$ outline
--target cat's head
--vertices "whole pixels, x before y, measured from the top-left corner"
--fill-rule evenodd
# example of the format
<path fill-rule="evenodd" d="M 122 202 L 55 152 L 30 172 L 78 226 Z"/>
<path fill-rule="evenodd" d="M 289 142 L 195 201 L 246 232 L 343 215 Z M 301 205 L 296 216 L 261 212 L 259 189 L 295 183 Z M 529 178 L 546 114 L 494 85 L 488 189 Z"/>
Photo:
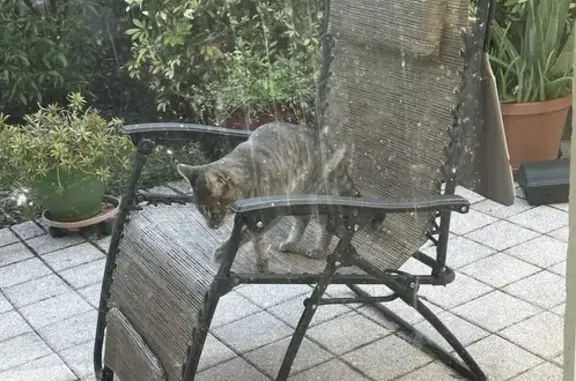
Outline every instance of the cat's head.
<path fill-rule="evenodd" d="M 217 229 L 224 223 L 225 219 L 229 212 L 229 206 L 237 200 L 237 190 L 233 182 L 225 169 L 207 165 L 192 166 L 185 164 L 177 164 L 177 172 L 188 181 L 194 192 L 194 196 L 196 207 L 206 220 L 208 226 L 213 229 Z"/>

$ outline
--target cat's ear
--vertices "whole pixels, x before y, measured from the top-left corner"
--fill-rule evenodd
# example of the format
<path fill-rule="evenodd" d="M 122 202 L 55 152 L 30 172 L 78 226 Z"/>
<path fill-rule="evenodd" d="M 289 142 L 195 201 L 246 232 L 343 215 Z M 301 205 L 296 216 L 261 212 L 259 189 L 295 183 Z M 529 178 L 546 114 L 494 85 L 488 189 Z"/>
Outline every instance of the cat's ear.
<path fill-rule="evenodd" d="M 221 171 L 215 169 L 211 169 L 205 172 L 205 177 L 208 188 L 211 190 L 213 195 L 217 197 L 221 195 L 225 192 L 227 187 L 229 183 L 229 178 L 226 174 Z"/>
<path fill-rule="evenodd" d="M 199 174 L 200 170 L 200 166 L 193 166 L 185 164 L 179 163 L 181 164 L 177 164 L 177 172 L 183 177 L 190 182 L 191 185 L 194 185 Z"/>

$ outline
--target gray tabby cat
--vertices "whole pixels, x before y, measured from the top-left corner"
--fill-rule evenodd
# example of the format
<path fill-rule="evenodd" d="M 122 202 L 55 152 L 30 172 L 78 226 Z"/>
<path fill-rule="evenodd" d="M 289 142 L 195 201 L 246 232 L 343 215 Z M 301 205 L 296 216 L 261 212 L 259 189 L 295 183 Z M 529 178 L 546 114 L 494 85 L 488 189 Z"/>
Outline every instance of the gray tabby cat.
<path fill-rule="evenodd" d="M 280 122 L 273 122 L 261 126 L 251 134 L 248 140 L 238 145 L 232 152 L 220 159 L 206 165 L 192 166 L 178 163 L 177 170 L 190 184 L 194 191 L 196 207 L 206 220 L 208 226 L 213 229 L 220 228 L 229 212 L 229 206 L 238 200 L 256 197 L 298 194 L 326 194 L 326 179 L 333 184 L 341 196 L 359 196 L 352 183 L 343 160 L 344 149 L 336 150 L 325 164 L 322 160 L 318 132 L 311 128 Z M 257 233 L 250 231 L 245 232 L 241 246 L 251 239 L 256 255 L 256 271 L 267 272 L 270 246 L 264 241 L 264 234 L 278 222 L 278 217 Z M 310 217 L 298 217 L 293 225 L 288 237 L 278 248 L 283 252 L 294 251 L 310 221 Z M 326 218 L 319 218 L 320 230 L 316 246 L 307 251 L 307 256 L 313 258 L 321 258 L 325 256 L 333 234 L 329 232 Z M 226 252 L 227 240 L 214 251 L 214 260 L 219 263 Z"/>

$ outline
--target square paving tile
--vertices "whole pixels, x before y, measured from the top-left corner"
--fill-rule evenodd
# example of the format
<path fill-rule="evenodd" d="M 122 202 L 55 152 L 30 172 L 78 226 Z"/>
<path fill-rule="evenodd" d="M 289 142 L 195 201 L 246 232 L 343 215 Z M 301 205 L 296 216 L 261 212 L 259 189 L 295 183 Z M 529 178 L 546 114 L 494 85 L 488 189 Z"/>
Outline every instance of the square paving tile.
<path fill-rule="evenodd" d="M 462 377 L 456 372 L 449 367 L 438 361 L 435 361 L 419 369 L 400 378 L 398 381 L 445 381 L 451 380 L 453 381 L 462 380 Z"/>
<path fill-rule="evenodd" d="M 531 263 L 540 267 L 545 268 L 566 260 L 567 254 L 567 243 L 561 241 L 554 238 L 543 235 L 527 242 L 511 248 L 506 251 L 506 253 L 515 257 Z"/>
<path fill-rule="evenodd" d="M 261 309 L 237 292 L 233 291 L 220 299 L 212 323 L 212 327 L 213 329 L 261 311 Z"/>
<path fill-rule="evenodd" d="M 495 250 L 463 237 L 456 237 L 450 237 L 447 252 L 447 265 L 454 269 L 458 269 L 467 264 L 486 257 L 495 253 Z M 436 247 L 432 246 L 423 250 L 424 253 L 435 257 Z"/>
<path fill-rule="evenodd" d="M 461 186 L 457 186 L 455 192 L 455 194 L 459 195 L 465 198 L 472 204 L 474 204 L 483 200 L 486 198 L 482 196 L 477 193 L 470 190 Z"/>
<path fill-rule="evenodd" d="M 0 342 L 23 334 L 32 331 L 32 327 L 30 327 L 18 312 L 14 310 L 1 314 L 0 315 Z"/>
<path fill-rule="evenodd" d="M 51 354 L 20 366 L 8 370 L 4 372 L 0 373 L 0 378 L 4 381 L 29 381 L 33 380 L 52 381 L 72 381 L 76 380 L 76 376 L 72 372 L 60 358 L 55 354 Z"/>
<path fill-rule="evenodd" d="M 101 291 L 101 283 L 97 283 L 95 284 L 94 284 L 78 290 L 78 293 L 91 305 L 96 308 L 98 308 Z"/>
<path fill-rule="evenodd" d="M 498 250 L 504 250 L 511 247 L 536 237 L 540 234 L 533 231 L 511 223 L 507 221 L 499 221 L 497 222 L 467 234 L 466 237 L 480 243 Z"/>
<path fill-rule="evenodd" d="M 111 236 L 105 236 L 95 241 L 95 244 L 99 247 L 105 252 L 107 253 L 110 245 L 111 240 Z"/>
<path fill-rule="evenodd" d="M 471 210 L 465 214 L 453 213 L 450 226 L 450 231 L 456 234 L 461 235 L 472 231 L 497 221 L 497 219 L 493 217 L 473 209 L 469 209 Z"/>
<path fill-rule="evenodd" d="M 566 307 L 566 303 L 563 303 L 549 310 L 559 316 L 563 317 L 564 316 Z"/>
<path fill-rule="evenodd" d="M 547 311 L 516 324 L 501 331 L 501 335 L 518 345 L 536 354 L 549 359 L 556 357 L 563 352 L 563 319 Z"/>
<path fill-rule="evenodd" d="M 283 340 L 270 344 L 251 352 L 245 354 L 245 358 L 266 374 L 275 379 L 279 370 L 287 348 L 291 338 L 285 338 Z M 291 369 L 291 374 L 295 374 L 303 370 L 308 369 L 325 362 L 333 357 L 330 353 L 326 352 L 317 345 L 305 338 L 298 352 Z"/>
<path fill-rule="evenodd" d="M 206 369 L 229 360 L 237 356 L 233 351 L 220 341 L 210 334 L 208 334 L 202 353 L 199 363 L 198 368 L 198 373 Z"/>
<path fill-rule="evenodd" d="M 477 325 L 493 332 L 497 331 L 527 318 L 542 311 L 534 306 L 521 300 L 497 290 L 456 308 L 452 311 L 457 315 L 462 316 Z"/>
<path fill-rule="evenodd" d="M 479 327 L 448 312 L 444 311 L 437 315 L 438 317 L 457 338 L 461 343 L 465 346 L 473 342 L 490 335 L 490 333 Z M 427 321 L 422 321 L 414 326 L 418 329 L 418 330 L 443 348 L 452 353 L 453 349 L 447 342 Z"/>
<path fill-rule="evenodd" d="M 70 269 L 65 270 L 59 273 L 70 285 L 76 289 L 80 289 L 92 284 L 101 283 L 104 271 L 105 263 L 105 259 L 95 261 Z"/>
<path fill-rule="evenodd" d="M 368 379 L 358 372 L 354 370 L 349 366 L 343 362 L 337 359 L 333 359 L 333 360 L 298 374 L 289 378 L 289 381 L 330 381 L 334 380 L 349 381 L 369 381 Z"/>
<path fill-rule="evenodd" d="M 83 244 L 76 245 L 46 254 L 42 257 L 51 268 L 55 271 L 59 271 L 74 267 L 100 259 L 105 258 L 104 254 L 90 243 L 81 243 Z"/>
<path fill-rule="evenodd" d="M 52 353 L 50 349 L 36 333 L 32 332 L 9 339 L 0 343 L 0 372 L 26 363 L 32 360 L 46 356 Z"/>
<path fill-rule="evenodd" d="M 495 335 L 492 335 L 471 345 L 467 348 L 471 355 L 479 364 L 490 380 L 499 381 L 507 380 L 541 363 L 541 359 L 511 343 Z"/>
<path fill-rule="evenodd" d="M 480 202 L 473 205 L 472 208 L 479 211 L 494 217 L 501 218 L 507 218 L 533 208 L 532 206 L 528 205 L 526 201 L 523 199 L 516 198 L 514 205 L 507 206 L 488 199 Z"/>
<path fill-rule="evenodd" d="M 308 295 L 303 295 L 296 298 L 270 308 L 268 311 L 293 328 L 296 327 L 304 310 L 303 301 L 310 296 Z M 343 305 L 339 305 L 325 305 L 319 306 L 316 310 L 310 325 L 311 327 L 323 322 L 352 311 L 349 307 Z"/>
<path fill-rule="evenodd" d="M 547 362 L 540 365 L 512 379 L 511 381 L 562 381 L 563 376 L 561 368 L 551 363 Z"/>
<path fill-rule="evenodd" d="M 3 267 L 0 267 L 0 288 L 5 288 L 47 275 L 53 273 L 39 258 L 34 258 L 23 261 Z"/>
<path fill-rule="evenodd" d="M 4 266 L 27 259 L 34 257 L 34 256 L 23 244 L 18 242 L 7 246 L 0 247 L 0 267 Z"/>
<path fill-rule="evenodd" d="M 413 307 L 408 305 L 400 299 L 397 299 L 391 302 L 383 303 L 384 306 L 406 321 L 411 324 L 416 324 L 424 319 Z M 358 311 L 389 330 L 394 330 L 398 328 L 396 324 L 385 318 L 374 308 L 370 306 L 365 306 L 358 309 Z M 435 314 L 441 313 L 442 309 L 431 303 L 421 300 L 421 302 L 427 306 Z"/>
<path fill-rule="evenodd" d="M 72 291 L 70 287 L 55 274 L 46 276 L 12 286 L 3 290 L 5 294 L 16 307 L 21 307 L 55 296 Z"/>
<path fill-rule="evenodd" d="M 4 229 L 0 229 L 0 247 L 1 247 L 18 242 L 18 238 L 7 228 L 2 228 Z"/>
<path fill-rule="evenodd" d="M 547 234 L 561 241 L 568 243 L 569 235 L 569 226 L 565 226 L 561 228 L 556 230 L 549 233 Z"/>
<path fill-rule="evenodd" d="M 11 230 L 19 236 L 22 240 L 26 240 L 40 236 L 46 234 L 46 231 L 33 221 L 28 221 L 23 223 L 11 226 Z"/>
<path fill-rule="evenodd" d="M 476 360 L 482 369 L 487 374 L 489 380 L 500 381 L 506 380 L 532 368 L 542 362 L 541 359 L 506 340 L 494 335 L 492 335 L 471 345 L 467 348 L 470 353 Z"/>
<path fill-rule="evenodd" d="M 435 304 L 445 309 L 450 309 L 456 306 L 467 302 L 493 290 L 490 286 L 484 284 L 462 273 L 457 272 L 454 281 L 446 286 L 422 286 L 420 289 L 420 295 L 421 295 Z"/>
<path fill-rule="evenodd" d="M 359 349 L 344 356 L 344 359 L 377 381 L 387 381 L 406 374 L 432 361 L 430 357 L 415 346 L 405 341 L 394 335 L 390 335 L 374 343 Z"/>
<path fill-rule="evenodd" d="M 569 204 L 568 202 L 566 203 L 559 203 L 551 204 L 550 206 L 555 208 L 561 210 L 568 212 L 569 210 Z"/>
<path fill-rule="evenodd" d="M 97 315 L 96 310 L 92 309 L 90 311 L 71 317 L 48 326 L 39 327 L 37 330 L 40 335 L 53 350 L 58 352 L 83 343 L 93 340 L 96 325 Z"/>
<path fill-rule="evenodd" d="M 466 274 L 492 286 L 498 288 L 514 282 L 527 276 L 542 270 L 537 267 L 503 253 L 498 253 L 494 255 L 480 260 L 464 267 L 459 270 Z"/>
<path fill-rule="evenodd" d="M 332 284 L 327 287 L 326 292 L 326 296 L 329 297 L 339 298 L 348 297 L 353 297 L 357 296 L 345 285 L 339 284 Z"/>
<path fill-rule="evenodd" d="M 72 347 L 59 353 L 60 356 L 68 366 L 78 377 L 91 376 L 93 377 L 94 370 L 93 366 L 93 355 L 94 343 L 92 341 Z"/>
<path fill-rule="evenodd" d="M 213 335 L 220 340 L 227 344 L 237 352 L 244 353 L 292 334 L 293 330 L 288 326 L 267 312 L 261 312 L 213 330 Z"/>
<path fill-rule="evenodd" d="M 559 356 L 552 360 L 553 363 L 555 364 L 563 367 L 564 366 L 563 361 L 564 361 L 563 356 L 563 354 Z"/>
<path fill-rule="evenodd" d="M 339 355 L 350 351 L 360 346 L 374 341 L 389 334 L 388 330 L 365 317 L 354 311 L 337 318 L 318 325 L 308 330 L 307 336 L 325 347 L 333 353 Z"/>
<path fill-rule="evenodd" d="M 239 293 L 255 304 L 263 308 L 268 308 L 304 294 L 311 294 L 313 290 L 309 285 L 277 285 L 273 286 L 267 285 L 255 284 L 253 285 L 247 285 L 238 289 L 238 293 Z"/>
<path fill-rule="evenodd" d="M 568 213 L 545 205 L 542 205 L 511 217 L 507 220 L 519 225 L 542 233 L 547 233 L 560 228 L 568 224 Z"/>
<path fill-rule="evenodd" d="M 565 301 L 566 297 L 566 280 L 562 277 L 547 271 L 543 271 L 508 286 L 503 290 L 519 298 L 545 308 L 551 308 Z"/>
<path fill-rule="evenodd" d="M 3 313 L 12 310 L 13 308 L 12 304 L 1 294 L 0 295 L 0 313 Z"/>
<path fill-rule="evenodd" d="M 75 292 L 69 292 L 39 302 L 22 308 L 21 307 L 20 311 L 27 321 L 35 328 L 41 328 L 61 321 L 67 318 L 94 309 Z"/>
<path fill-rule="evenodd" d="M 41 255 L 45 254 L 74 245 L 84 242 L 84 238 L 78 235 L 71 235 L 59 238 L 53 238 L 49 235 L 44 235 L 28 240 L 27 242 L 36 252 Z"/>
<path fill-rule="evenodd" d="M 195 381 L 269 381 L 269 379 L 244 360 L 240 358 L 234 359 L 200 373 L 196 376 Z"/>
<path fill-rule="evenodd" d="M 566 267 L 567 263 L 566 260 L 555 265 L 550 267 L 548 270 L 560 276 L 565 277 L 566 277 Z"/>

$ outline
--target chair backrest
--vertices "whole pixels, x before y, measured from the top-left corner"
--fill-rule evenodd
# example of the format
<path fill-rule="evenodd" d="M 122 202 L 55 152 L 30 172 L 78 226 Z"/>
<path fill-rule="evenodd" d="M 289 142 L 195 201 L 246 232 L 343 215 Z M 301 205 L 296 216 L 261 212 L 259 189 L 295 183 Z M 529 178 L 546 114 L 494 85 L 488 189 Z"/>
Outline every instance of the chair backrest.
<path fill-rule="evenodd" d="M 466 60 L 466 41 L 461 31 L 470 31 L 468 0 L 333 0 L 329 2 L 327 35 L 332 39 L 331 49 L 323 49 L 322 63 L 330 62 L 326 93 L 327 104 L 324 111 L 325 139 L 334 144 L 347 143 L 352 177 L 362 194 L 395 199 L 410 199 L 439 193 L 441 181 L 446 179 L 446 171 L 452 171 L 453 163 L 449 147 L 453 141 L 453 132 L 466 126 L 454 113 L 461 100 L 461 91 L 464 84 Z M 433 218 L 429 213 L 411 214 L 389 216 L 377 238 L 379 255 L 371 257 L 383 268 L 399 268 L 426 240 L 426 233 Z"/>

